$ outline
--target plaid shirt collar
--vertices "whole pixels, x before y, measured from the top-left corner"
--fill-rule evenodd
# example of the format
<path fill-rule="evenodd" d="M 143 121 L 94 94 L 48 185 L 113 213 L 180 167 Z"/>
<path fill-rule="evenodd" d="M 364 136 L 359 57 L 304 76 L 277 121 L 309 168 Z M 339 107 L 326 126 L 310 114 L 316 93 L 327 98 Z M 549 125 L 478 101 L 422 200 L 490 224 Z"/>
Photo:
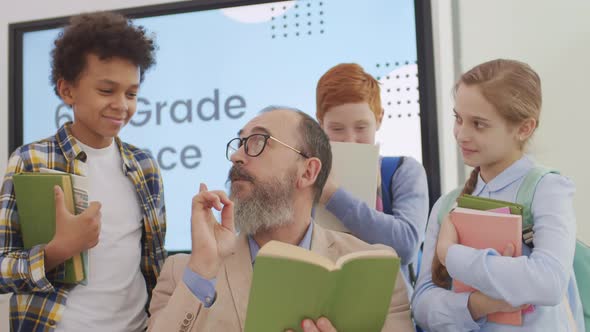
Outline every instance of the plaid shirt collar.
<path fill-rule="evenodd" d="M 72 122 L 68 122 L 59 128 L 55 136 L 57 143 L 60 147 L 69 165 L 75 160 L 79 160 L 86 163 L 87 156 L 78 143 L 77 139 L 73 135 L 71 130 Z M 133 159 L 132 152 L 126 149 L 118 136 L 114 138 L 121 155 L 123 164 L 122 165 L 124 174 L 125 174 L 136 169 Z"/>

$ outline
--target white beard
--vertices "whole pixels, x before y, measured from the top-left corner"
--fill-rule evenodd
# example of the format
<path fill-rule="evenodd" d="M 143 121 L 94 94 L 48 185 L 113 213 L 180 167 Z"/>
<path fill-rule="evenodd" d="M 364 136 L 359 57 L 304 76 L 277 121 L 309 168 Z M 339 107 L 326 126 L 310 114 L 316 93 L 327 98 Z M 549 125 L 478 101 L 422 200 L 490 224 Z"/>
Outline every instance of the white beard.
<path fill-rule="evenodd" d="M 261 231 L 265 231 L 281 227 L 292 223 L 294 218 L 293 198 L 294 186 L 294 173 L 287 175 L 283 182 L 275 178 L 267 183 L 253 182 L 253 189 L 249 197 L 240 199 L 235 195 L 233 185 L 230 198 L 234 203 L 234 218 L 236 227 L 239 231 L 249 235 L 254 235 Z"/>

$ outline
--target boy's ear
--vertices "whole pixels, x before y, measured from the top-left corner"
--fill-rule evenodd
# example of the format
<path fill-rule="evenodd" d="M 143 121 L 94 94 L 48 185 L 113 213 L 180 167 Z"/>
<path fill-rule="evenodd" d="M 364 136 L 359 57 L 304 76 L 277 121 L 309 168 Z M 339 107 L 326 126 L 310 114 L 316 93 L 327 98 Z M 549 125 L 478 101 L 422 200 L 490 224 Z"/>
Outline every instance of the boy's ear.
<path fill-rule="evenodd" d="M 384 113 L 384 109 L 382 107 L 381 110 L 380 114 L 377 119 L 376 124 L 376 130 L 379 130 L 383 120 Z"/>
<path fill-rule="evenodd" d="M 65 104 L 70 105 L 70 106 L 74 104 L 74 98 L 71 84 L 61 77 L 57 82 L 57 90 L 59 94 L 59 95 L 64 102 Z"/>

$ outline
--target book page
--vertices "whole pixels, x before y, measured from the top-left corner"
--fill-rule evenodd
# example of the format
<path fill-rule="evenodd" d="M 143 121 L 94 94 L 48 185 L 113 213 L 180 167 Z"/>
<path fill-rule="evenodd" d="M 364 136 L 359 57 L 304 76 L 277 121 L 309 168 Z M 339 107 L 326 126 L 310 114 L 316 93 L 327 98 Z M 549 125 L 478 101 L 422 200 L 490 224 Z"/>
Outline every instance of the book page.
<path fill-rule="evenodd" d="M 381 249 L 377 250 L 368 250 L 353 252 L 342 256 L 335 262 L 336 268 L 341 268 L 345 264 L 349 262 L 357 259 L 370 258 L 392 258 L 398 260 L 400 259 L 392 250 Z"/>
<path fill-rule="evenodd" d="M 332 152 L 333 153 L 331 175 L 336 182 L 343 188 L 357 198 L 364 202 L 370 207 L 375 207 L 376 203 L 377 181 L 379 168 L 379 151 L 376 145 L 335 142 L 331 142 Z M 338 231 L 349 232 L 347 228 L 331 213 L 323 206 L 323 205 L 319 204 L 315 206 L 315 215 L 314 220 L 319 224 L 325 228 Z"/>
<path fill-rule="evenodd" d="M 293 260 L 310 263 L 324 268 L 329 271 L 334 270 L 336 267 L 331 260 L 309 250 L 293 245 L 277 241 L 270 241 L 259 250 L 257 257 L 262 257 L 262 256 L 288 259 L 289 260 Z"/>

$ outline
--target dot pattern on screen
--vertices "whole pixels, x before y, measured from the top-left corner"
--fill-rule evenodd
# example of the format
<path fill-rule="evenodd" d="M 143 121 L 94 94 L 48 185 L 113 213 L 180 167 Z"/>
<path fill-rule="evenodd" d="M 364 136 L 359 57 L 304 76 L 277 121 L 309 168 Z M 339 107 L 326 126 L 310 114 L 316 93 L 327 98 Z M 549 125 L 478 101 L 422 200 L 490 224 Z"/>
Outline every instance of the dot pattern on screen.
<path fill-rule="evenodd" d="M 378 62 L 371 65 L 363 64 L 364 69 L 380 82 L 382 107 L 384 111 L 382 124 L 376 136 L 376 141 L 380 146 L 382 155 L 410 155 L 421 162 L 421 136 L 416 134 L 421 132 L 418 68 L 415 60 L 402 59 Z M 409 141 L 408 137 L 416 137 Z"/>
<path fill-rule="evenodd" d="M 418 73 L 415 60 L 403 60 L 401 61 L 388 61 L 376 63 L 371 73 L 381 83 L 381 92 L 382 106 L 384 110 L 384 120 L 389 119 L 398 119 L 416 117 L 420 117 Z"/>
<path fill-rule="evenodd" d="M 301 0 L 296 2 L 292 8 L 283 14 L 271 17 L 270 33 L 272 39 L 299 38 L 307 37 L 317 35 L 322 35 L 326 33 L 325 10 L 325 1 L 309 0 Z M 277 10 L 286 10 L 286 6 L 279 7 L 275 6 L 270 6 L 269 10 L 273 12 Z"/>

